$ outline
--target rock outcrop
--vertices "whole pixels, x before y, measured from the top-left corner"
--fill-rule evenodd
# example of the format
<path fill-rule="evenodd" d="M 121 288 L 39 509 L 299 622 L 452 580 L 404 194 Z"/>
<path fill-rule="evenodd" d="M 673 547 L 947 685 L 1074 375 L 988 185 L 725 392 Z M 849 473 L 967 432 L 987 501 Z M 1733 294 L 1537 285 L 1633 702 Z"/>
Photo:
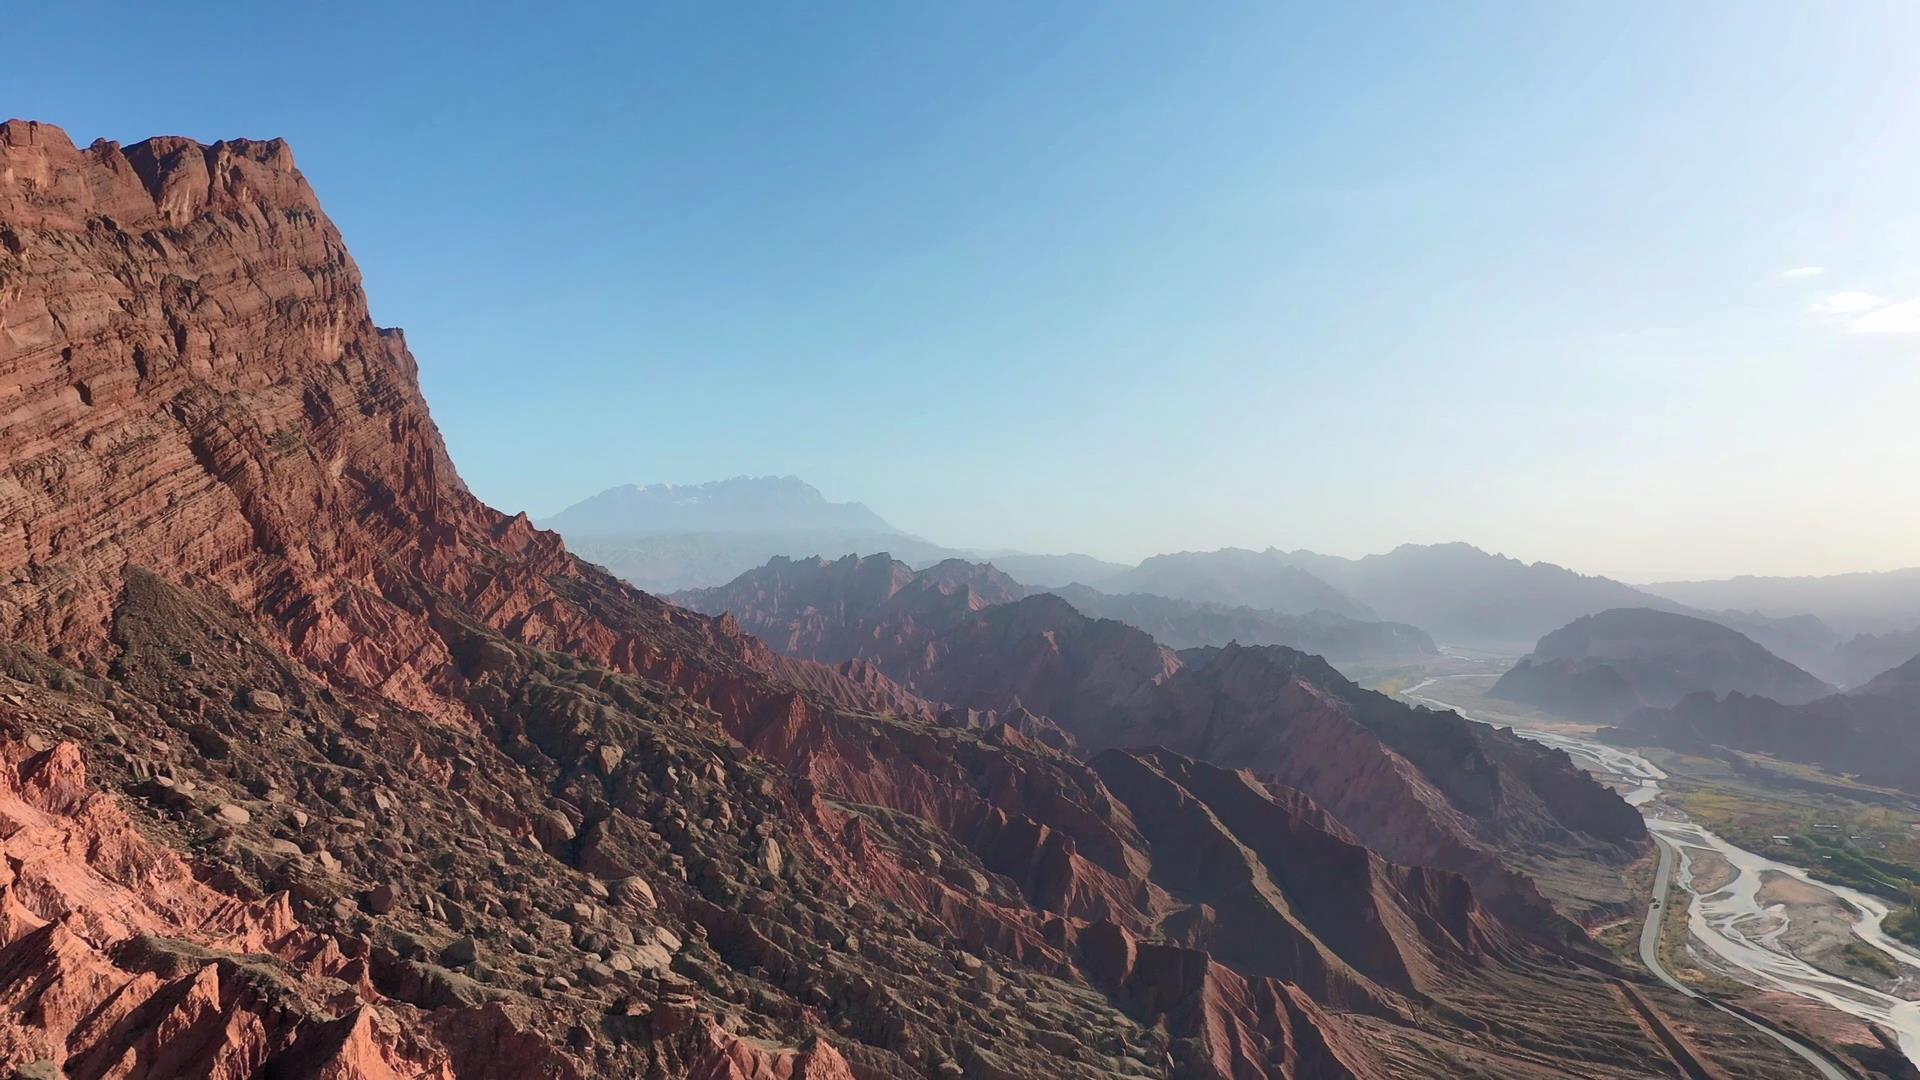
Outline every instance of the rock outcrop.
<path fill-rule="evenodd" d="M 1307 794 L 1165 751 L 1115 750 L 1084 761 L 1038 711 L 949 709 L 867 665 L 830 667 L 777 654 L 727 620 L 674 608 L 574 559 L 557 537 L 482 505 L 460 482 L 429 416 L 401 335 L 372 325 L 352 260 L 281 142 L 160 140 L 77 149 L 57 128 L 15 121 L 0 126 L 0 806 L 8 821 L 0 951 L 0 1065 L 32 1075 L 636 1076 L 845 1080 L 852 1077 L 1647 1076 L 1668 1060 L 1588 956 L 1485 902 L 1462 875 L 1385 859 Z M 1062 711 L 1113 670 L 1178 666 L 1152 643 L 1086 668 L 1043 658 L 1017 674 Z M 1010 603 L 962 617 L 968 650 L 1030 640 L 1047 609 Z M 1701 1013 L 1731 1074 L 1783 1075 L 1784 1053 Z M 983 659 L 926 667 L 984 677 Z"/>
<path fill-rule="evenodd" d="M 76 744 L 17 735 L 13 737 L 0 737 L 0 1019 L 0 1062 L 51 1062 L 73 1076 L 251 1075 L 577 1077 L 570 1063 L 525 1034 L 538 1011 L 475 1005 L 422 1011 L 375 990 L 366 955 L 346 956 L 333 938 L 301 927 L 286 891 L 248 902 L 201 883 L 182 858 L 144 838 L 116 799 L 93 788 Z M 471 1054 L 472 1043 L 485 1039 L 508 1051 L 497 1058 Z M 440 1032 L 464 1028 L 458 1039 Z"/>

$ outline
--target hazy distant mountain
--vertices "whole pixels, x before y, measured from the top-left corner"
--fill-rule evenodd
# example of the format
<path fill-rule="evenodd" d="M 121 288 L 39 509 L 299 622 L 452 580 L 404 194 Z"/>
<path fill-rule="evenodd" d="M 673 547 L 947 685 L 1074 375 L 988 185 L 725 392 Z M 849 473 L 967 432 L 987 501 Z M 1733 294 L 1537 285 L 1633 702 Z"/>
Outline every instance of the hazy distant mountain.
<path fill-rule="evenodd" d="M 1076 583 L 1091 586 L 1100 586 L 1131 569 L 1128 565 L 1106 561 L 1082 554 L 1055 555 L 1002 551 L 975 553 L 954 551 L 943 557 L 959 557 L 988 561 L 1024 584 L 1044 588 L 1053 588 Z M 921 565 L 913 557 L 901 556 L 916 565 Z"/>
<path fill-rule="evenodd" d="M 1907 700 L 1920 707 L 1920 654 L 1917 654 L 1901 664 L 1878 675 L 1850 693 L 1857 697 L 1875 697 Z"/>
<path fill-rule="evenodd" d="M 1771 653 L 1750 638 L 1713 621 L 1649 609 L 1615 609 L 1580 618 L 1546 636 L 1492 688 L 1492 696 L 1528 703 L 1570 716 L 1613 721 L 1641 707 L 1668 707 L 1695 693 L 1757 695 L 1788 704 L 1800 704 L 1831 693 L 1833 689 L 1805 671 Z"/>
<path fill-rule="evenodd" d="M 1368 606 L 1306 570 L 1290 564 L 1273 551 L 1261 552 L 1227 547 L 1216 551 L 1176 553 L 1152 556 L 1130 570 L 1108 577 L 1101 590 L 1113 594 L 1142 593 L 1197 602 L 1249 607 L 1287 614 L 1304 614 L 1318 609 L 1358 619 L 1371 619 L 1376 616 Z"/>
<path fill-rule="evenodd" d="M 707 614 L 732 612 L 744 628 L 786 653 L 817 659 L 867 656 L 875 639 L 901 637 L 909 651 L 921 644 L 921 636 L 950 626 L 957 613 L 1023 599 L 1036 591 L 1053 592 L 1089 618 L 1116 621 L 1145 632 L 1172 649 L 1229 644 L 1284 645 L 1343 664 L 1403 663 L 1438 655 L 1432 640 L 1419 629 L 1401 624 L 1362 621 L 1322 610 L 1298 617 L 1250 608 L 1203 604 L 1144 594 L 1109 595 L 1078 584 L 1034 591 L 994 565 L 951 558 L 918 570 L 884 555 L 836 559 L 776 557 L 723 586 L 684 590 L 669 599 Z"/>
<path fill-rule="evenodd" d="M 1904 665 L 1908 659 L 1920 655 L 1920 628 L 1881 634 L 1865 634 L 1857 635 L 1838 645 L 1832 662 L 1834 674 L 1829 680 L 1842 687 L 1859 687 L 1873 679 L 1879 674 Z"/>
<path fill-rule="evenodd" d="M 1553 564 L 1539 562 L 1528 564 L 1460 542 L 1435 545 L 1403 545 L 1390 552 L 1352 559 L 1303 551 L 1266 553 L 1309 572 L 1371 608 L 1378 617 L 1417 625 L 1442 643 L 1490 650 L 1523 651 L 1544 634 L 1578 617 L 1617 607 L 1667 608 L 1677 606 L 1608 578 L 1582 575 Z"/>
<path fill-rule="evenodd" d="M 951 548 L 905 534 L 854 530 L 802 529 L 777 531 L 642 533 L 566 536 L 569 547 L 582 558 L 602 566 L 634 586 L 658 594 L 721 585 L 777 557 L 834 559 L 849 555 L 887 554 L 920 569 L 950 559 L 981 560 L 980 552 Z M 1081 555 L 1040 555 L 1004 551 L 991 556 L 991 562 L 1023 582 L 1042 588 L 1080 581 L 1101 581 L 1126 567 Z"/>
<path fill-rule="evenodd" d="M 1746 635 L 1776 655 L 1836 686 L 1851 685 L 1885 669 L 1890 664 L 1880 664 L 1851 682 L 1841 677 L 1838 651 L 1842 646 L 1841 636 L 1816 616 L 1805 614 L 1782 617 L 1771 616 L 1755 611 L 1723 611 L 1694 613 Z"/>
<path fill-rule="evenodd" d="M 577 555 L 608 570 L 635 587 L 658 594 L 725 583 L 775 557 L 809 558 L 885 552 L 915 565 L 927 565 L 954 555 L 951 549 L 903 534 L 848 530 L 808 529 L 777 531 L 638 533 L 576 536 L 565 532 L 568 547 Z"/>
<path fill-rule="evenodd" d="M 1913 652 L 1906 632 L 1920 623 L 1920 570 L 1832 577 L 1668 583 L 1648 592 L 1609 578 L 1583 575 L 1550 563 L 1526 563 L 1465 544 L 1403 545 L 1390 552 L 1352 559 L 1304 551 L 1227 549 L 1156 555 L 1131 568 L 1080 554 L 1055 555 L 953 548 L 901 532 L 860 502 L 834 503 L 799 478 L 768 476 L 686 485 L 619 486 L 585 500 L 540 523 L 563 533 L 572 549 L 638 587 L 657 593 L 720 585 L 777 557 L 827 559 L 884 552 L 919 569 L 952 558 L 990 562 L 1027 586 L 1052 589 L 1080 583 L 1112 598 L 1133 594 L 1295 616 L 1321 611 L 1376 626 L 1357 635 L 1336 632 L 1332 622 L 1255 628 L 1243 618 L 1139 605 L 1112 616 L 1147 623 L 1174 647 L 1268 640 L 1351 661 L 1394 655 L 1417 638 L 1382 638 L 1379 623 L 1405 624 L 1447 644 L 1496 652 L 1521 653 L 1544 634 L 1583 615 L 1619 608 L 1650 608 L 1700 615 L 1745 634 L 1778 656 L 1838 686 L 1856 685 Z"/>
<path fill-rule="evenodd" d="M 559 531 L 569 539 L 612 534 L 645 533 L 770 532 L 804 530 L 842 530 L 865 533 L 895 534 L 899 531 L 859 502 L 837 503 L 828 501 L 817 489 L 793 476 L 742 477 L 691 485 L 658 484 L 617 486 L 587 498 L 538 523 L 542 527 Z"/>
<path fill-rule="evenodd" d="M 1920 626 L 1920 567 L 1890 571 L 1853 573 L 1819 577 L 1766 577 L 1744 576 L 1723 580 L 1663 582 L 1644 586 L 1645 591 L 1688 605 L 1712 610 L 1733 609 L 1757 611 L 1773 616 L 1813 614 L 1843 634 L 1872 633 L 1906 630 Z"/>
<path fill-rule="evenodd" d="M 1325 658 L 1336 665 L 1404 663 L 1439 655 L 1433 641 L 1423 630 L 1405 624 L 1360 620 L 1322 610 L 1299 616 L 1241 606 L 1206 604 L 1140 593 L 1113 595 L 1078 584 L 1050 590 L 1092 618 L 1117 620 L 1147 632 L 1159 642 L 1177 650 L 1237 643 L 1253 646 L 1280 645 Z"/>
<path fill-rule="evenodd" d="M 537 523 L 562 534 L 573 552 L 646 591 L 661 593 L 724 584 L 776 557 L 833 559 L 850 554 L 887 553 L 918 568 L 952 558 L 990 559 L 1003 569 L 1029 585 L 1097 584 L 1128 567 L 1080 554 L 1034 554 L 1010 551 L 982 552 L 948 547 L 898 530 L 860 502 L 833 503 L 798 477 L 743 477 L 692 485 L 625 485 L 604 491 Z"/>
<path fill-rule="evenodd" d="M 1806 614 L 1779 618 L 1753 611 L 1722 611 L 1705 616 L 1749 636 L 1775 654 L 1799 666 L 1838 688 L 1856 687 L 1920 653 L 1920 628 L 1876 634 L 1858 634 L 1845 638 L 1818 617 Z"/>
<path fill-rule="evenodd" d="M 1735 694 L 1720 698 L 1708 693 L 1690 696 L 1670 708 L 1637 710 L 1603 734 L 1625 744 L 1655 744 L 1694 749 L 1724 746 L 1813 765 L 1920 795 L 1920 655 L 1847 693 L 1831 695 L 1804 704 L 1788 705 L 1763 697 Z"/>

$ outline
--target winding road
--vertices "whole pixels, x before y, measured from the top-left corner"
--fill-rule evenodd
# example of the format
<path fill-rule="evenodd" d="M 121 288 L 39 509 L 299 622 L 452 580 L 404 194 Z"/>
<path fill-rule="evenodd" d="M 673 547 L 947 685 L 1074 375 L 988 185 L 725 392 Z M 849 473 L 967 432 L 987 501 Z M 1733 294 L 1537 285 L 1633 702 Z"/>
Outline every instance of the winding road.
<path fill-rule="evenodd" d="M 1649 818 L 1650 831 L 1659 853 L 1648 913 L 1640 935 L 1640 956 L 1647 969 L 1660 981 L 1677 992 L 1724 1012 L 1772 1039 L 1808 1063 L 1825 1080 L 1853 1080 L 1858 1074 L 1837 1064 L 1830 1056 L 1759 1020 L 1728 1007 L 1692 989 L 1666 970 L 1658 956 L 1667 896 L 1678 854 L 1673 842 L 1652 828 L 1655 819 Z M 1514 733 L 1567 751 L 1578 764 L 1605 779 L 1633 786 L 1621 794 L 1629 804 L 1640 808 L 1659 794 L 1659 782 L 1667 776 L 1643 757 L 1621 749 L 1556 733 L 1533 731 L 1516 725 L 1496 724 L 1492 726 L 1511 726 Z M 1449 676 L 1436 676 L 1407 689 L 1400 696 L 1413 703 L 1459 712 L 1464 718 L 1489 723 L 1443 700 L 1423 695 L 1421 691 Z M 1795 992 L 1792 985 L 1777 985 L 1756 976 L 1755 984 Z"/>
<path fill-rule="evenodd" d="M 1854 1075 L 1842 1069 L 1824 1054 L 1771 1027 L 1726 1007 L 1688 987 L 1664 968 L 1659 957 L 1661 933 L 1675 854 L 1671 845 L 1656 834 L 1654 838 L 1658 851 L 1658 863 L 1652 890 L 1652 899 L 1640 937 L 1640 955 L 1643 963 L 1654 976 L 1676 991 L 1726 1013 L 1771 1038 L 1806 1061 L 1827 1080 L 1849 1080 Z"/>

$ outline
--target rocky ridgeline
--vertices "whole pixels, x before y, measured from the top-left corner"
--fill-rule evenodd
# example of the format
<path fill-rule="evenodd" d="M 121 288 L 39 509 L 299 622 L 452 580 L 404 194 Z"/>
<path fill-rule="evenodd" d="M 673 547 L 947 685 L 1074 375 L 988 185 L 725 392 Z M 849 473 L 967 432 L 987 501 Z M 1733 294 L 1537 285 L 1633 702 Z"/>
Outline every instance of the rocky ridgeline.
<path fill-rule="evenodd" d="M 1419 711 L 1355 686 L 1322 660 L 1285 647 L 1228 647 L 1175 653 L 1121 621 L 1086 617 L 1057 594 L 1029 595 L 989 566 L 950 561 L 917 573 L 884 555 L 837 560 L 776 560 L 722 588 L 680 594 L 699 611 L 724 612 L 781 650 L 810 660 L 867 664 L 922 697 L 990 714 L 1037 713 L 1058 725 L 1066 739 L 1084 750 L 1161 745 L 1199 759 L 1246 768 L 1317 799 L 1371 848 L 1403 863 L 1444 867 L 1470 876 L 1483 898 L 1536 927 L 1559 920 L 1525 872 L 1568 867 L 1620 867 L 1643 857 L 1651 848 L 1639 815 L 1573 765 L 1563 753 L 1451 714 Z M 1625 907 L 1562 889 L 1553 898 L 1580 919 L 1605 920 Z"/>
<path fill-rule="evenodd" d="M 29 1075 L 178 1075 L 768 1078 L 1230 1076 L 1644 1076 L 1672 1062 L 1607 969 L 1543 928 L 1493 912 L 1459 873 L 1389 862 L 1302 793 L 1168 751 L 1115 747 L 1085 759 L 1042 709 L 979 711 L 902 686 L 873 663 L 830 667 L 774 653 L 737 626 L 638 594 L 570 556 L 556 537 L 481 505 L 460 483 L 428 415 L 401 335 L 372 326 L 355 267 L 282 143 L 164 140 L 76 149 L 57 128 L 14 121 L 0 127 L 0 800 L 7 876 L 0 884 L 0 1063 Z M 1783 1052 L 1711 1013 L 1685 1014 L 1731 1075 L 1782 1076 Z"/>

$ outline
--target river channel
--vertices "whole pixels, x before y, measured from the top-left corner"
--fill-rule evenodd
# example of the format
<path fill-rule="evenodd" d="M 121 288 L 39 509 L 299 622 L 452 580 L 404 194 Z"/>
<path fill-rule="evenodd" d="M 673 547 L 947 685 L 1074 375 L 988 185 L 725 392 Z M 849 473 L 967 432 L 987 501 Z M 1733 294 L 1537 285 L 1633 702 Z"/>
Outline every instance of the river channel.
<path fill-rule="evenodd" d="M 1792 954 L 1784 943 L 1792 915 L 1783 904 L 1762 905 L 1758 896 L 1770 871 L 1846 900 L 1855 913 L 1851 932 L 1863 943 L 1884 953 L 1906 968 L 1920 969 L 1920 951 L 1888 936 L 1880 927 L 1890 910 L 1884 901 L 1845 886 L 1815 881 L 1803 870 L 1734 845 L 1693 822 L 1667 816 L 1668 811 L 1650 813 L 1666 774 L 1648 759 L 1624 749 L 1556 732 L 1537 731 L 1502 722 L 1520 735 L 1566 751 L 1576 763 L 1617 790 L 1628 803 L 1641 808 L 1650 831 L 1678 852 L 1677 883 L 1695 895 L 1690 914 L 1691 937 L 1717 960 L 1716 968 L 1753 987 L 1811 998 L 1895 1032 L 1907 1057 L 1920 1064 L 1920 1004 L 1818 969 Z M 1733 877 L 1704 895 L 1695 889 L 1695 863 L 1710 851 L 1726 861 Z M 1449 679 L 1473 676 L 1434 676 L 1402 693 L 1410 703 L 1457 711 L 1469 719 L 1494 723 L 1425 693 Z"/>

